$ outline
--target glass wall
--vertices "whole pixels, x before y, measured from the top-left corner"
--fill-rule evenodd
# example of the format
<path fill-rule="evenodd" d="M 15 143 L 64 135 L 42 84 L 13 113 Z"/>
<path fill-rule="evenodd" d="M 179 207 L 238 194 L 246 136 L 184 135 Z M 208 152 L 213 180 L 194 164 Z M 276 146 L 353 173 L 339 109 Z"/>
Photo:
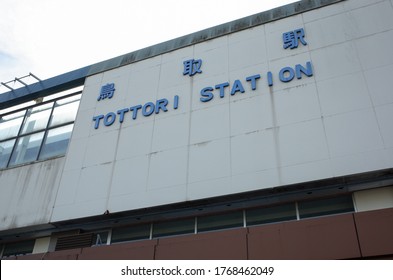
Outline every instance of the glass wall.
<path fill-rule="evenodd" d="M 35 105 L 15 112 L 11 112 L 4 115 L 0 116 L 0 169 L 2 169 L 22 164 L 64 155 L 66 152 L 79 105 L 81 94 L 80 92 L 46 102 Z"/>

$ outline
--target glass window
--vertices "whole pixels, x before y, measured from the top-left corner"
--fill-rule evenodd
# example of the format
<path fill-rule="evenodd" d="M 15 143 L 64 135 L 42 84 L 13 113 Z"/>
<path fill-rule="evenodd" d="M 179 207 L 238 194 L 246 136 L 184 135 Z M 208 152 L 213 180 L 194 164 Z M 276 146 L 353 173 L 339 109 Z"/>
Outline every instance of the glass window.
<path fill-rule="evenodd" d="M 29 135 L 19 138 L 16 144 L 16 146 L 11 158 L 10 165 L 11 166 L 12 166 L 37 160 L 37 158 L 41 144 L 44 135 L 44 131 L 39 133 Z"/>
<path fill-rule="evenodd" d="M 183 234 L 194 233 L 195 229 L 195 221 L 194 217 L 189 219 L 163 222 L 153 224 L 153 237 L 155 238 L 165 236 L 176 235 Z"/>
<path fill-rule="evenodd" d="M 64 91 L 57 94 L 51 95 L 51 101 L 47 103 L 42 103 L 34 105 L 25 110 L 15 111 L 7 115 L 0 115 L 0 169 L 21 164 L 35 161 L 39 159 L 43 160 L 58 156 L 64 155 L 67 149 L 73 128 L 73 124 L 78 110 L 81 96 L 81 92 L 75 92 L 75 89 L 69 89 L 76 94 L 64 98 L 64 94 L 69 94 L 69 91 Z M 17 106 L 19 110 L 21 105 L 28 106 L 26 102 Z"/>
<path fill-rule="evenodd" d="M 318 216 L 334 214 L 341 213 L 350 212 L 354 211 L 353 202 L 351 196 L 341 196 L 337 197 L 325 199 L 309 201 L 299 202 L 298 206 L 300 218 L 305 218 Z"/>
<path fill-rule="evenodd" d="M 277 206 L 264 208 L 252 209 L 246 211 L 246 217 L 247 225 L 253 225 L 277 222 L 291 220 L 297 220 L 295 204 L 293 203 L 291 204 L 281 205 Z"/>
<path fill-rule="evenodd" d="M 23 242 L 5 244 L 4 247 L 4 249 L 2 257 L 6 257 L 13 256 L 29 254 L 33 252 L 34 244 L 35 244 L 35 240 L 29 240 L 25 241 L 21 241 Z"/>
<path fill-rule="evenodd" d="M 46 104 L 34 107 L 28 110 L 26 114 L 26 119 L 24 125 L 23 124 L 22 134 L 30 133 L 38 130 L 45 129 L 48 123 L 49 118 L 52 109 L 53 103 L 48 103 L 50 104 Z"/>
<path fill-rule="evenodd" d="M 15 141 L 15 139 L 7 141 L 1 142 L 0 143 L 0 169 L 6 167 L 8 163 Z"/>
<path fill-rule="evenodd" d="M 229 228 L 238 227 L 242 227 L 243 225 L 243 214 L 244 213 L 242 211 L 234 212 L 228 214 L 224 214 L 211 216 L 202 216 L 197 218 L 197 226 L 198 232 L 199 232 L 222 229 Z"/>
<path fill-rule="evenodd" d="M 19 112 L 1 117 L 0 120 L 0 140 L 2 140 L 13 137 L 17 136 L 25 114 L 25 111 L 19 111 Z"/>
<path fill-rule="evenodd" d="M 51 118 L 51 122 L 50 125 L 51 127 L 66 123 L 71 122 L 75 120 L 79 104 L 80 95 L 76 95 L 78 96 L 74 96 L 57 101 Z"/>
<path fill-rule="evenodd" d="M 112 231 L 111 243 L 114 243 L 128 241 L 145 239 L 149 239 L 150 237 L 150 224 L 142 224 L 144 225 L 129 226 L 131 227 L 114 228 Z"/>
<path fill-rule="evenodd" d="M 45 159 L 56 156 L 64 155 L 66 152 L 71 135 L 73 128 L 73 124 L 64 126 L 49 130 L 45 140 L 40 154 L 39 159 Z"/>

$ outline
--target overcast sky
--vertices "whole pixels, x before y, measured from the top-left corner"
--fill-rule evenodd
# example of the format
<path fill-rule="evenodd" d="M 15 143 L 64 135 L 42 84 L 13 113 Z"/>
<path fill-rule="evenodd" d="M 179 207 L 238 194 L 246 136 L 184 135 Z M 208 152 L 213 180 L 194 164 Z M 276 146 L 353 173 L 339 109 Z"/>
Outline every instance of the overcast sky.
<path fill-rule="evenodd" d="M 45 79 L 95 63 L 213 26 L 290 3 L 296 0 L 162 0 L 20 0 L 0 0 L 1 13 L 0 18 L 0 82 L 7 82 L 15 78 L 24 76 L 31 72 L 40 78 Z M 0 93 L 8 91 L 4 86 L 0 85 Z M 19 84 L 9 83 L 11 87 L 18 88 Z M 33 79 L 26 79 L 27 83 L 33 83 Z"/>

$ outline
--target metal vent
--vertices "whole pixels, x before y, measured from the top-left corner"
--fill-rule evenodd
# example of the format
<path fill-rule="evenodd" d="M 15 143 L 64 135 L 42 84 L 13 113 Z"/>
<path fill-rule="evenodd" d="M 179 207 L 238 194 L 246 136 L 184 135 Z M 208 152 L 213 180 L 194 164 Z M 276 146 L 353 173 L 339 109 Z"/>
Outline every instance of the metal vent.
<path fill-rule="evenodd" d="M 86 233 L 84 234 L 83 234 L 67 236 L 60 237 L 58 238 L 55 250 L 56 251 L 71 249 L 86 247 L 88 247 L 92 246 L 93 242 L 93 233 Z"/>

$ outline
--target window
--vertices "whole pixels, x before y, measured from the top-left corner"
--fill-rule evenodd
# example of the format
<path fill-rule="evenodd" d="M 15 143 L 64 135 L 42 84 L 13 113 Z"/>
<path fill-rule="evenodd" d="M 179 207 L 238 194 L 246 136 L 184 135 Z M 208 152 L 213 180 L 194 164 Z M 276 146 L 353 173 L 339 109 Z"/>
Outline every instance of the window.
<path fill-rule="evenodd" d="M 15 143 L 15 139 L 11 140 L 0 142 L 0 169 L 6 167 L 11 154 Z"/>
<path fill-rule="evenodd" d="M 197 217 L 197 228 L 198 232 L 202 232 L 206 231 L 222 229 L 229 228 L 238 227 L 242 227 L 243 225 L 243 212 L 241 211 L 236 211 L 238 212 L 227 213 L 219 215 L 209 216 L 205 216 Z"/>
<path fill-rule="evenodd" d="M 183 234 L 187 234 L 194 233 L 195 229 L 195 218 L 191 218 L 189 219 L 179 220 L 162 222 L 156 223 L 153 224 L 153 238 L 157 238 L 158 237 L 176 235 Z"/>
<path fill-rule="evenodd" d="M 51 114 L 52 106 L 53 108 L 53 103 L 49 103 L 42 105 L 31 108 L 27 110 L 21 134 L 25 134 L 33 132 L 44 129 L 47 126 L 48 120 Z"/>
<path fill-rule="evenodd" d="M 42 146 L 42 149 L 40 154 L 39 159 L 47 159 L 58 155 L 65 154 L 66 152 L 73 128 L 73 124 L 69 124 L 71 125 L 64 126 L 49 130 Z"/>
<path fill-rule="evenodd" d="M 55 102 L 55 106 L 53 111 L 51 120 L 50 124 L 50 128 L 61 124 L 72 122 L 75 120 L 79 104 L 80 95 L 75 95 L 77 96 L 71 96 L 71 97 L 58 100 Z"/>
<path fill-rule="evenodd" d="M 10 113 L 0 116 L 0 169 L 14 166 L 22 164 L 64 155 L 67 149 L 79 105 L 81 94 L 80 92 L 32 106 L 25 109 Z"/>
<path fill-rule="evenodd" d="M 352 212 L 354 211 L 353 201 L 351 196 L 341 196 L 332 198 L 316 200 L 299 202 L 298 207 L 300 218 L 306 218 L 318 216 L 335 214 L 339 213 Z"/>
<path fill-rule="evenodd" d="M 21 111 L 11 114 L 9 114 L 0 118 L 0 141 L 9 138 L 16 136 L 17 136 L 18 133 L 23 120 L 24 119 L 25 111 Z"/>
<path fill-rule="evenodd" d="M 32 240 L 28 240 L 15 243 L 12 243 L 4 244 L 2 256 L 3 258 L 5 257 L 16 256 L 21 255 L 30 254 L 34 251 L 33 250 L 35 244 L 35 240 L 34 239 Z"/>
<path fill-rule="evenodd" d="M 128 227 L 116 228 L 112 229 L 112 234 L 111 243 L 116 243 L 120 242 L 136 240 L 145 239 L 149 239 L 150 237 L 150 231 L 151 225 L 149 224 L 144 224 L 140 225 L 132 226 Z"/>
<path fill-rule="evenodd" d="M 10 161 L 9 166 L 12 166 L 24 163 L 33 161 L 37 159 L 38 154 L 44 134 L 44 132 L 38 132 L 40 133 L 31 134 L 26 136 L 20 137 L 17 141 L 16 145 L 14 146 L 14 150 Z"/>
<path fill-rule="evenodd" d="M 282 221 L 295 220 L 297 219 L 295 204 L 291 202 L 291 204 L 282 205 L 271 207 L 262 208 L 246 210 L 246 216 L 247 226 L 261 224 L 278 222 Z"/>

